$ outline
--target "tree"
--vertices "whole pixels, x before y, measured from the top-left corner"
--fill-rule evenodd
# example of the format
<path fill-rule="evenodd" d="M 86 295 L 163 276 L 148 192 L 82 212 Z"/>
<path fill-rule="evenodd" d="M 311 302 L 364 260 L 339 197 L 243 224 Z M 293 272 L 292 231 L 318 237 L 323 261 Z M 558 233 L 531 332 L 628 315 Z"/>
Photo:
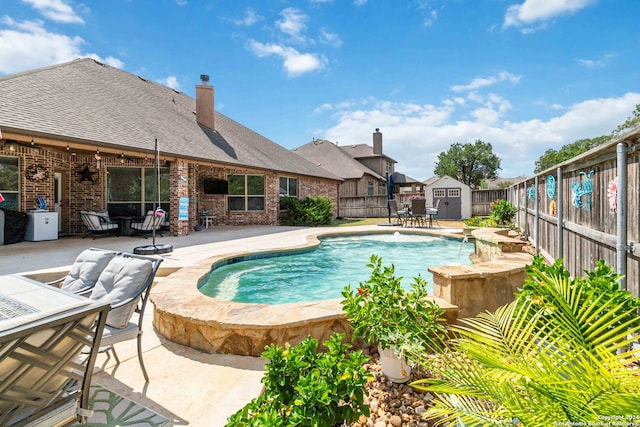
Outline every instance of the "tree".
<path fill-rule="evenodd" d="M 448 175 L 468 185 L 473 188 L 478 188 L 483 180 L 497 178 L 497 172 L 500 167 L 500 158 L 492 152 L 492 144 L 477 140 L 473 143 L 454 143 L 448 151 L 439 153 L 434 173 L 439 176 L 443 176 Z"/>
<path fill-rule="evenodd" d="M 634 111 L 632 112 L 632 116 L 627 118 L 625 122 L 617 127 L 613 132 L 615 134 L 623 133 L 625 131 L 629 130 L 634 127 L 640 124 L 640 104 L 637 104 Z"/>
<path fill-rule="evenodd" d="M 548 149 L 535 163 L 534 173 L 538 173 L 574 157 L 595 147 L 604 143 L 610 139 L 610 136 L 601 136 L 590 139 L 584 139 L 576 141 L 570 144 L 565 145 L 558 150 L 552 149 Z M 619 135 L 639 125 L 640 125 L 640 104 L 638 104 L 630 117 L 627 118 L 625 122 L 612 131 L 612 135 Z"/>
<path fill-rule="evenodd" d="M 595 138 L 578 140 L 570 144 L 565 145 L 558 150 L 552 149 L 548 149 L 535 163 L 534 173 L 538 173 L 551 167 L 561 163 L 593 148 L 609 140 L 610 136 L 600 136 Z"/>

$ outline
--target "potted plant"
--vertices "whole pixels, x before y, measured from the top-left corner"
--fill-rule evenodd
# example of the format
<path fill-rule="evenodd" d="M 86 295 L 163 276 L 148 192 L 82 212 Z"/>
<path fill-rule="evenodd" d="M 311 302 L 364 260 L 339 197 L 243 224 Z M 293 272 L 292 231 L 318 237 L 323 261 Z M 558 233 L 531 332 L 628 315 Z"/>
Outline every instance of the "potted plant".
<path fill-rule="evenodd" d="M 446 330 L 441 316 L 445 312 L 428 296 L 426 280 L 420 276 L 415 277 L 410 290 L 405 290 L 402 285 L 402 277 L 396 277 L 394 266 L 382 266 L 382 258 L 372 254 L 369 265 L 372 270 L 371 276 L 354 290 L 349 284 L 342 292 L 343 298 L 342 303 L 343 309 L 354 331 L 354 336 L 361 336 L 368 344 L 377 344 L 384 374 L 393 382 L 406 382 L 411 374 L 411 368 L 405 356 L 408 350 L 415 351 L 416 347 L 421 347 Z"/>

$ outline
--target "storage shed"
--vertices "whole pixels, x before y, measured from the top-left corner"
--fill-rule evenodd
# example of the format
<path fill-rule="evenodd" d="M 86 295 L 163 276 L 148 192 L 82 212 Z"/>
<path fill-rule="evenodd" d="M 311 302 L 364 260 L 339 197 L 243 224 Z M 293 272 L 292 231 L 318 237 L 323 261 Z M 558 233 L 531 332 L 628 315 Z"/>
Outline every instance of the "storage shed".
<path fill-rule="evenodd" d="M 465 184 L 451 177 L 447 176 L 440 177 L 434 176 L 424 182 L 425 186 L 425 195 L 427 206 L 436 206 L 439 200 L 437 219 L 466 219 L 471 217 L 472 213 L 472 201 L 471 188 Z"/>

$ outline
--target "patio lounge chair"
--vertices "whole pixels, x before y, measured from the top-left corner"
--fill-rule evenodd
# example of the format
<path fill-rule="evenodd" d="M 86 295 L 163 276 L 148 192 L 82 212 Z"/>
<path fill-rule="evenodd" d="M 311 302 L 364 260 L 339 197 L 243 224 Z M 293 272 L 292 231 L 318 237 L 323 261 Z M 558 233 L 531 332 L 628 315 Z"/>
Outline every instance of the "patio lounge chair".
<path fill-rule="evenodd" d="M 93 211 L 81 211 L 80 214 L 82 220 L 88 231 L 83 237 L 93 236 L 94 239 L 99 236 L 118 235 L 118 223 L 110 220 L 107 212 L 101 213 Z"/>
<path fill-rule="evenodd" d="M 145 238 L 155 230 L 161 236 L 163 236 L 160 231 L 160 229 L 164 223 L 164 216 L 154 214 L 154 211 L 149 210 L 142 221 L 134 222 L 131 223 L 132 235 L 141 235 L 145 236 Z"/>
<path fill-rule="evenodd" d="M 137 338 L 138 359 L 145 379 L 148 383 L 149 379 L 143 362 L 141 341 L 143 317 L 154 279 L 162 258 L 149 257 L 125 253 L 118 253 L 105 267 L 92 291 L 90 298 L 102 303 L 110 303 L 111 309 L 107 318 L 100 346 L 100 351 L 112 352 L 117 363 L 120 363 L 113 345 L 120 342 Z"/>
<path fill-rule="evenodd" d="M 0 426 L 49 426 L 68 425 L 76 421 L 83 422 L 91 413 L 89 405 L 89 392 L 93 370 L 109 306 L 98 303 L 91 303 L 40 318 L 18 322 L 12 327 L 0 331 Z M 89 350 L 82 356 L 83 349 Z M 20 319 L 18 315 L 12 320 Z M 15 280 L 30 280 L 23 278 Z"/>
<path fill-rule="evenodd" d="M 89 248 L 80 253 L 75 260 L 70 270 L 67 275 L 61 278 L 47 283 L 48 285 L 52 285 L 64 290 L 80 295 L 87 296 L 90 294 L 100 275 L 110 261 L 116 256 L 117 252 L 109 250 L 94 248 Z"/>

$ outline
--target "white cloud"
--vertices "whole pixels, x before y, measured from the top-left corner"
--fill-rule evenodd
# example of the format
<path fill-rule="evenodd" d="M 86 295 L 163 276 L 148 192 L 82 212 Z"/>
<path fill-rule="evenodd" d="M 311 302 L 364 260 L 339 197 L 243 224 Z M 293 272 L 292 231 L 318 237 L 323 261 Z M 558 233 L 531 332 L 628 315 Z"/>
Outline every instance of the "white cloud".
<path fill-rule="evenodd" d="M 164 84 L 164 85 L 176 90 L 180 90 L 181 88 L 180 84 L 175 76 L 169 76 L 161 82 Z"/>
<path fill-rule="evenodd" d="M 429 14 L 427 18 L 425 18 L 424 22 L 424 26 L 426 27 L 430 27 L 434 24 L 437 19 L 438 15 L 436 10 L 432 10 Z"/>
<path fill-rule="evenodd" d="M 45 17 L 56 22 L 67 23 L 73 23 L 84 24 L 84 20 L 67 4 L 61 0 L 21 0 L 22 2 L 30 5 Z"/>
<path fill-rule="evenodd" d="M 532 174 L 536 161 L 548 148 L 556 149 L 580 139 L 607 135 L 627 118 L 640 102 L 640 92 L 630 92 L 619 97 L 603 98 L 588 100 L 571 105 L 549 120 L 531 119 L 512 122 L 503 118 L 512 107 L 510 102 L 496 95 L 488 95 L 485 102 L 472 111 L 468 119 L 460 119 L 466 112 L 461 110 L 468 107 L 460 98 L 446 100 L 439 105 L 404 104 L 379 100 L 369 101 L 367 107 L 352 101 L 345 103 L 346 108 L 339 109 L 337 104 L 320 106 L 317 111 L 328 111 L 337 123 L 324 131 L 322 138 L 333 141 L 338 140 L 343 144 L 372 143 L 371 134 L 375 128 L 380 128 L 383 133 L 384 153 L 398 161 L 397 170 L 422 181 L 432 176 L 438 154 L 448 149 L 454 142 L 467 143 L 479 139 L 492 144 L 494 152 L 501 158 L 501 177 L 512 177 Z"/>
<path fill-rule="evenodd" d="M 234 21 L 235 24 L 241 26 L 250 27 L 264 18 L 256 13 L 255 9 L 250 8 L 246 10 L 244 18 Z"/>
<path fill-rule="evenodd" d="M 362 6 L 366 4 L 368 0 L 354 0 L 353 3 L 356 6 Z"/>
<path fill-rule="evenodd" d="M 315 54 L 307 53 L 301 53 L 293 48 L 269 43 L 265 44 L 252 39 L 248 40 L 248 49 L 260 58 L 264 57 L 275 56 L 280 57 L 283 61 L 283 67 L 288 77 L 296 77 L 303 74 L 324 68 L 327 60 L 323 57 Z"/>
<path fill-rule="evenodd" d="M 321 28 L 320 33 L 320 39 L 319 39 L 321 43 L 331 45 L 335 47 L 339 47 L 342 45 L 342 41 L 338 35 L 334 33 L 331 33 L 327 31 L 323 28 Z"/>
<path fill-rule="evenodd" d="M 465 85 L 455 85 L 450 88 L 451 90 L 456 92 L 463 91 L 471 91 L 506 81 L 514 84 L 519 82 L 522 76 L 517 76 L 504 71 L 496 75 L 488 77 L 476 78 L 470 83 Z"/>
<path fill-rule="evenodd" d="M 8 28 L 0 28 L 0 73 L 7 74 L 69 61 L 81 57 L 90 57 L 118 68 L 123 68 L 123 62 L 113 57 L 102 58 L 96 54 L 83 52 L 82 48 L 85 42 L 80 36 L 68 36 L 63 34 L 53 33 L 46 30 L 42 21 L 26 21 L 18 22 L 7 16 L 3 16 L 0 20 L 0 24 Z"/>
<path fill-rule="evenodd" d="M 597 0 L 526 0 L 521 4 L 513 5 L 509 6 L 506 12 L 503 28 L 514 27 L 525 27 L 522 32 L 531 32 L 558 16 L 572 14 L 588 6 Z"/>
<path fill-rule="evenodd" d="M 276 21 L 277 28 L 283 33 L 291 37 L 295 42 L 304 42 L 305 38 L 301 33 L 306 30 L 306 23 L 309 19 L 308 16 L 303 13 L 298 9 L 290 7 L 281 11 L 282 19 Z"/>
<path fill-rule="evenodd" d="M 188 4 L 187 0 L 176 0 L 176 3 L 180 6 L 186 6 Z"/>
<path fill-rule="evenodd" d="M 581 65 L 588 68 L 597 68 L 606 67 L 616 55 L 612 54 L 607 54 L 597 59 L 579 59 L 578 62 Z"/>

